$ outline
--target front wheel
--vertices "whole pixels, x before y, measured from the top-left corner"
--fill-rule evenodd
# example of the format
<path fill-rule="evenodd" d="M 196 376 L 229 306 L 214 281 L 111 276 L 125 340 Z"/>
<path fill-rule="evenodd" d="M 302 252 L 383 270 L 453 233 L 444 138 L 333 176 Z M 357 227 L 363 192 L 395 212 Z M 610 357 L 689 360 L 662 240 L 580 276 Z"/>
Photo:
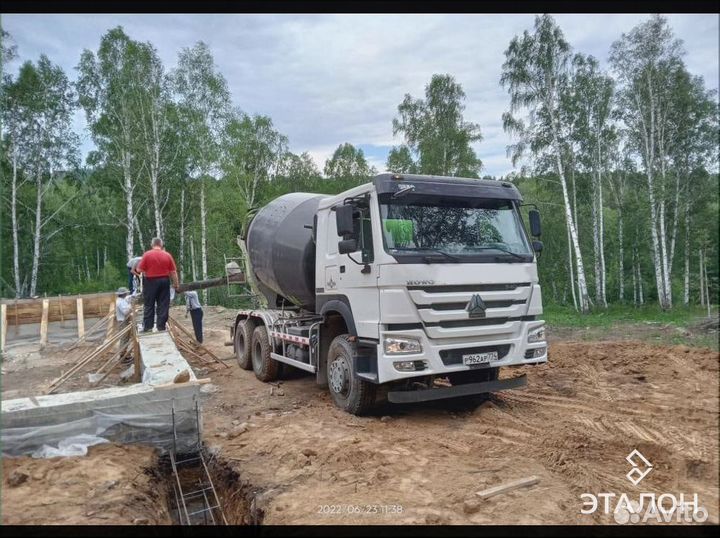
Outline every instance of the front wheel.
<path fill-rule="evenodd" d="M 349 335 L 344 334 L 336 337 L 330 344 L 327 359 L 327 377 L 329 389 L 335 404 L 346 412 L 356 415 L 363 415 L 373 408 L 375 402 L 377 386 L 360 378 L 355 374 L 353 366 L 354 360 L 357 355 L 357 349 L 355 344 L 349 340 Z"/>

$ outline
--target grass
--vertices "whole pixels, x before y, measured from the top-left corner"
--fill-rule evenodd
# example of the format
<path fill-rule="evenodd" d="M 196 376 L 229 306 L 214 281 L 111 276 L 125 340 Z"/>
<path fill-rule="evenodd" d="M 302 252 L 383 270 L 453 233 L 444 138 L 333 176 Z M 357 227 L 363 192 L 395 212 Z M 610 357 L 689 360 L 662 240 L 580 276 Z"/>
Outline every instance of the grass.
<path fill-rule="evenodd" d="M 668 311 L 663 311 L 656 305 L 646 305 L 638 308 L 627 305 L 611 305 L 606 309 L 596 309 L 590 313 L 585 315 L 580 314 L 571 307 L 554 305 L 546 305 L 544 309 L 544 318 L 549 325 L 556 327 L 575 327 L 579 328 L 592 327 L 608 327 L 620 323 L 641 323 L 648 322 L 681 326 L 686 326 L 708 316 L 705 308 L 697 306 L 685 307 L 675 307 Z M 717 307 L 712 307 L 712 314 L 717 316 Z"/>
<path fill-rule="evenodd" d="M 626 305 L 612 305 L 607 309 L 597 309 L 586 315 L 579 314 L 573 308 L 555 305 L 546 305 L 543 316 L 550 329 L 562 329 L 574 339 L 589 340 L 620 339 L 633 338 L 664 345 L 684 345 L 709 348 L 719 350 L 718 332 L 709 332 L 687 329 L 707 317 L 707 309 L 698 306 L 684 307 L 676 307 L 668 311 L 663 311 L 656 305 L 648 305 L 637 308 Z M 711 309 L 712 316 L 717 316 L 718 310 L 717 307 Z"/>

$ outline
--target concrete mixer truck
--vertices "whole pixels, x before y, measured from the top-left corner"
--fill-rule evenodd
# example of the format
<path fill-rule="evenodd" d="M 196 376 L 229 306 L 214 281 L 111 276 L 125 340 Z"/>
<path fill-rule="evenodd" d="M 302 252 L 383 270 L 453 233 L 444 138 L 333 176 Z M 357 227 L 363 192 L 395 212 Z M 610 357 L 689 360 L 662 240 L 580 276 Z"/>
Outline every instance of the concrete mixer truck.
<path fill-rule="evenodd" d="M 258 211 L 238 241 L 246 254 L 246 276 L 263 302 L 260 308 L 239 310 L 230 329 L 238 364 L 264 382 L 274 381 L 288 365 L 314 374 L 318 384 L 328 388 L 337 407 L 356 415 L 368 413 L 378 400 L 402 403 L 481 395 L 526 385 L 525 375 L 499 379 L 499 368 L 542 363 L 548 360 L 536 257 L 542 249 L 539 212 L 531 208 L 526 226 L 521 214 L 522 198 L 515 185 L 503 181 L 382 173 L 370 182 L 336 195 L 293 193 L 278 197 Z"/>

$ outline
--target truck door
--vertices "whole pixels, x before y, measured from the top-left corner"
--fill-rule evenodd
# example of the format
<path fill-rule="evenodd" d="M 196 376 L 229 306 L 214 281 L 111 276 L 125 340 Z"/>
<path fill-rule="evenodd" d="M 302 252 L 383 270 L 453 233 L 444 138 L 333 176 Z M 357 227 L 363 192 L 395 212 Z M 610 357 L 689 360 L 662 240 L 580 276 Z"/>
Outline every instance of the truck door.
<path fill-rule="evenodd" d="M 374 216 L 369 197 L 359 202 L 353 221 L 358 244 L 358 251 L 347 254 L 338 253 L 337 242 L 343 238 L 338 237 L 335 218 L 328 218 L 328 247 L 325 266 L 324 299 L 329 299 L 328 295 L 343 296 L 352 312 L 358 336 L 370 338 L 378 338 L 378 308 L 379 294 L 377 286 L 377 270 L 374 247 L 378 242 L 373 235 L 372 218 L 378 218 Z"/>

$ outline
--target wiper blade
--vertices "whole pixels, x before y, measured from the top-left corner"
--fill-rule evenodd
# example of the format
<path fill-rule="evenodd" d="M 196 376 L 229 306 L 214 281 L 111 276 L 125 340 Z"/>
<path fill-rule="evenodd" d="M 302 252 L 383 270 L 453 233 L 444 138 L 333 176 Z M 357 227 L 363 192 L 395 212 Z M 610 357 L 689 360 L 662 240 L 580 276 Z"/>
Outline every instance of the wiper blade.
<path fill-rule="evenodd" d="M 509 254 L 523 261 L 527 261 L 526 256 L 524 256 L 502 247 L 492 246 L 481 246 L 477 247 L 473 247 L 474 250 L 497 250 L 507 254 Z"/>
<path fill-rule="evenodd" d="M 424 251 L 428 251 L 435 252 L 442 255 L 448 259 L 456 263 L 460 262 L 459 258 L 455 256 L 440 249 L 432 248 L 396 248 L 392 249 L 406 252 L 410 251 L 415 252 Z M 431 256 L 424 256 L 424 260 L 428 263 L 427 259 Z"/>

